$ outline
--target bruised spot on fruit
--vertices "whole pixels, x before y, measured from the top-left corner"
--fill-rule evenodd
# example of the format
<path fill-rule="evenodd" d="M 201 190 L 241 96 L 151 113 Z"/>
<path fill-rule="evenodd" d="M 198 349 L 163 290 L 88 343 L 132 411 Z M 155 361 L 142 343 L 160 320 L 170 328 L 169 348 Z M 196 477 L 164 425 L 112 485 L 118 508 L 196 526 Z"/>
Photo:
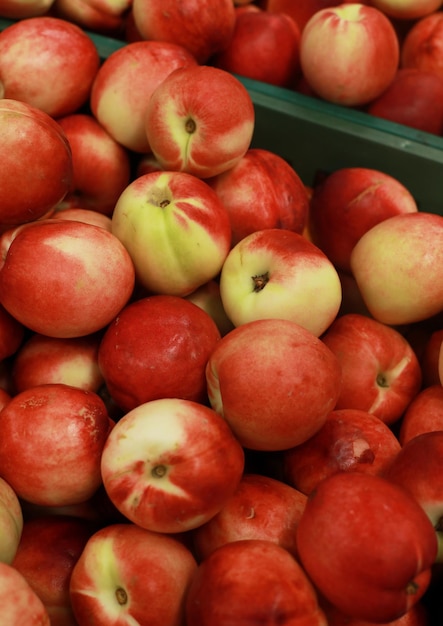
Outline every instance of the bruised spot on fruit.
<path fill-rule="evenodd" d="M 255 509 L 252 507 L 251 507 L 249 512 L 246 516 L 246 519 L 254 519 L 255 517 Z"/>
<path fill-rule="evenodd" d="M 155 478 L 162 478 L 166 475 L 167 471 L 167 467 L 164 465 L 157 465 L 153 467 L 151 471 L 151 475 Z"/>
<path fill-rule="evenodd" d="M 261 291 L 266 285 L 269 281 L 269 273 L 267 272 L 261 275 L 256 275 L 252 277 L 253 285 L 253 291 L 257 293 Z"/>
<path fill-rule="evenodd" d="M 115 594 L 117 601 L 119 605 L 124 605 L 127 603 L 128 599 L 126 591 L 123 588 L 119 587 L 115 590 Z"/>
<path fill-rule="evenodd" d="M 18 405 L 20 409 L 25 409 L 23 410 L 30 409 L 38 408 L 46 405 L 49 401 L 47 397 L 43 396 L 40 397 L 36 396 L 37 397 L 32 396 L 32 397 L 26 399 Z"/>
<path fill-rule="evenodd" d="M 188 118 L 185 123 L 185 129 L 188 134 L 192 134 L 195 133 L 196 129 L 196 124 L 193 118 Z"/>
<path fill-rule="evenodd" d="M 374 453 L 371 449 L 369 444 L 365 438 L 357 436 L 353 441 L 338 440 L 332 448 L 331 453 L 332 458 L 336 461 L 337 466 L 340 471 L 350 471 L 358 465 L 365 464 L 372 464 L 375 459 Z"/>

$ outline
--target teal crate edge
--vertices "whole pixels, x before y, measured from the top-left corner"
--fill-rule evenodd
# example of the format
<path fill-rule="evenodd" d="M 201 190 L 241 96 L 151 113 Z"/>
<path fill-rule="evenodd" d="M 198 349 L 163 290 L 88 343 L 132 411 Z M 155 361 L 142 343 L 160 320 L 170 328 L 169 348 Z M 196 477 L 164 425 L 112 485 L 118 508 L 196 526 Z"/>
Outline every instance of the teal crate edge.
<path fill-rule="evenodd" d="M 372 116 L 366 113 L 337 105 L 299 93 L 243 77 L 236 76 L 248 90 L 256 110 L 256 123 L 251 147 L 260 147 L 277 153 L 290 162 L 307 186 L 314 184 L 318 173 L 322 175 L 343 167 L 365 167 L 378 169 L 396 178 L 406 186 L 414 196 L 421 210 L 443 214 L 443 138 L 419 131 Z M 86 34 L 91 38 L 102 60 L 128 43 L 86 30 Z M 0 31 L 13 24 L 15 20 L 0 19 Z"/>

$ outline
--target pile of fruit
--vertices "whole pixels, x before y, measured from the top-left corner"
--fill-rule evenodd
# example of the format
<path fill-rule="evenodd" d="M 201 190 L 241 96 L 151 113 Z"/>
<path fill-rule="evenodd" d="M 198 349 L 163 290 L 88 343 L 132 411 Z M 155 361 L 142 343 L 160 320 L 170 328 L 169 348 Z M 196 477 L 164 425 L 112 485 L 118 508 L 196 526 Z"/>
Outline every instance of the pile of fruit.
<path fill-rule="evenodd" d="M 125 0 L 120 3 L 94 0 L 0 0 L 0 16 L 11 20 L 0 33 L 0 153 L 0 623 L 10 626 L 277 626 L 436 626 L 442 624 L 443 557 L 443 217 L 420 208 L 407 186 L 379 169 L 344 167 L 305 182 L 287 161 L 265 147 L 251 147 L 256 123 L 253 101 L 237 74 L 277 84 L 348 106 L 379 106 L 393 84 L 406 43 L 426 20 L 442 20 L 441 0 L 382 0 L 360 3 L 206 0 Z M 100 56 L 90 33 L 112 34 L 115 45 L 111 54 Z M 279 54 L 263 56 L 273 37 L 283 43 Z M 241 46 L 250 41 L 251 57 Z"/>

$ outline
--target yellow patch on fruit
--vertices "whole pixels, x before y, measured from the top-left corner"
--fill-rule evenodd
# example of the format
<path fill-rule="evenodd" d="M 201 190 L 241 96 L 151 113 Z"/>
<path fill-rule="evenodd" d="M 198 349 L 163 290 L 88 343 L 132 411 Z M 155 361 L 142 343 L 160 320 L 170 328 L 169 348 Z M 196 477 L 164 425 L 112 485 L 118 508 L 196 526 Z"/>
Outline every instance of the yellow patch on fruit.
<path fill-rule="evenodd" d="M 83 595 L 98 598 L 102 607 L 103 612 L 107 615 L 110 621 L 117 621 L 122 612 L 127 610 L 127 603 L 123 604 L 119 601 L 119 593 L 121 597 L 121 590 L 125 588 L 125 583 L 120 573 L 112 539 L 105 538 L 95 541 L 91 541 L 90 545 L 85 553 L 86 564 L 85 565 L 86 569 L 94 577 L 91 585 L 87 588 L 76 588 L 76 592 Z M 130 602 L 130 598 L 127 598 L 127 602 Z"/>

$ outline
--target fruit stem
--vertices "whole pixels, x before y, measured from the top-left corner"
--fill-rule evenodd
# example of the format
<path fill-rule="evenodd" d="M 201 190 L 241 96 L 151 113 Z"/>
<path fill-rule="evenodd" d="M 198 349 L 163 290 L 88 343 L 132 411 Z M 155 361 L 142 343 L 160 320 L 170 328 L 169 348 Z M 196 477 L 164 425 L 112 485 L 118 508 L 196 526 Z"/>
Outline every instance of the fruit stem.
<path fill-rule="evenodd" d="M 267 272 L 261 275 L 256 275 L 252 277 L 253 285 L 253 291 L 257 293 L 261 291 L 266 285 L 269 281 L 269 273 Z"/>

